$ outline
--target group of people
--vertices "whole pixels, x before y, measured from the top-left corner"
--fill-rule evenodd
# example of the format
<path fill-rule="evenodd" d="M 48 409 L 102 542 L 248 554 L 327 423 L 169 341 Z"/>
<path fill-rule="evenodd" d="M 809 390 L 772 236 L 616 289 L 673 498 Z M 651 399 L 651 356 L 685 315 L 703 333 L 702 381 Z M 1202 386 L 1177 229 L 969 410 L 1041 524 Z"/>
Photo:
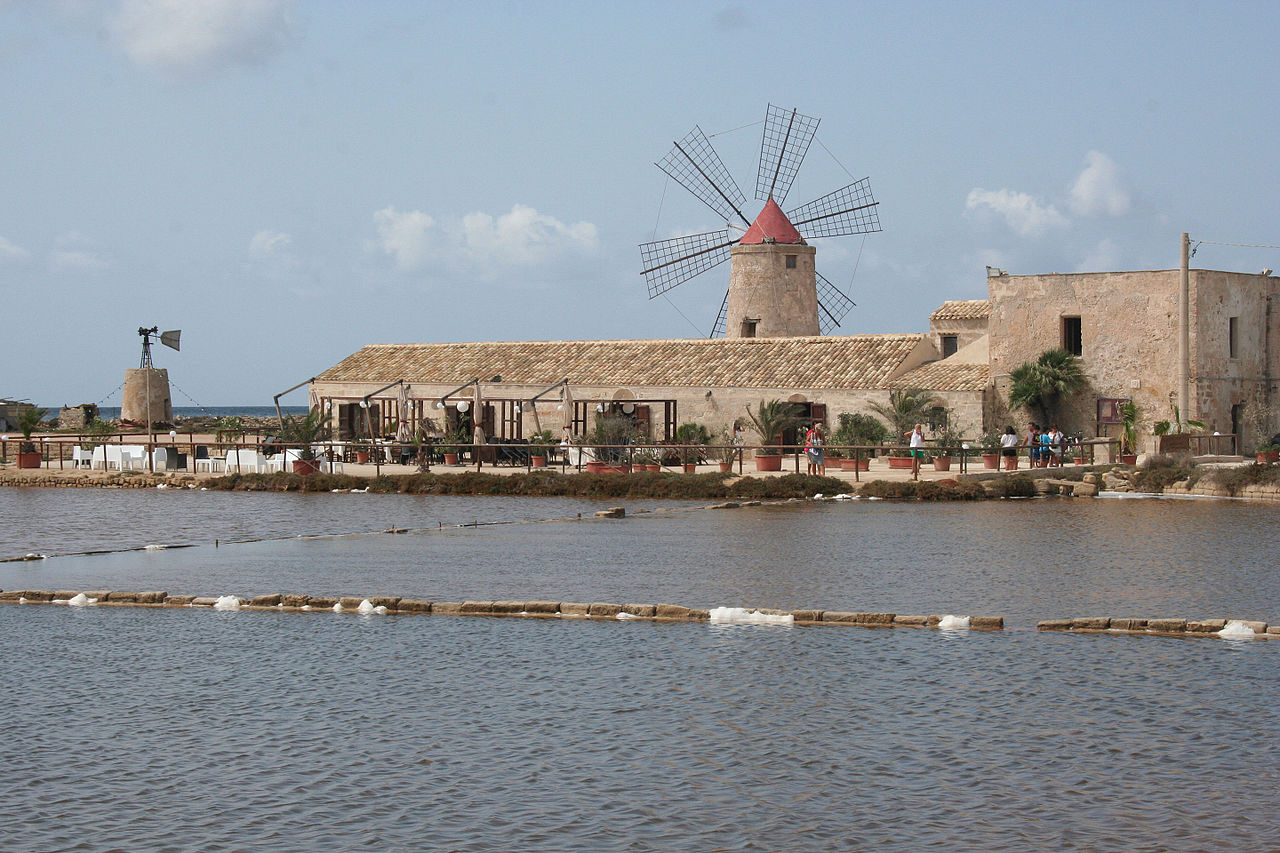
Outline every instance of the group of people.
<path fill-rule="evenodd" d="M 1031 421 L 1025 435 L 1021 440 L 1012 425 L 1007 426 L 1000 440 L 1002 457 L 1016 457 L 1019 447 L 1027 447 L 1031 467 L 1043 467 L 1051 465 L 1060 465 L 1066 438 L 1055 423 L 1043 430 L 1040 425 Z"/>

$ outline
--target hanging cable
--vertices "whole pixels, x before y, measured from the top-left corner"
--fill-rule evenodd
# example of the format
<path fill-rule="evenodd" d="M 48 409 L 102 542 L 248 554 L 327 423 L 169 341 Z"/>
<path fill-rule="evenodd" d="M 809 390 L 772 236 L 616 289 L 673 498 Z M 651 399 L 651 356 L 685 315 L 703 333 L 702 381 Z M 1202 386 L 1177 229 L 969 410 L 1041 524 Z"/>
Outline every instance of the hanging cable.
<path fill-rule="evenodd" d="M 1204 244 L 1234 247 L 1273 249 L 1280 249 L 1280 245 L 1255 244 L 1251 244 L 1224 242 L 1204 240 L 1198 240 L 1194 242 L 1198 246 Z"/>
<path fill-rule="evenodd" d="M 655 223 L 651 240 L 656 241 L 656 234 L 659 226 L 668 187 L 671 181 L 670 175 L 668 176 L 663 188 L 657 215 L 655 219 Z"/>
<path fill-rule="evenodd" d="M 195 400 L 174 382 L 170 381 L 170 385 L 177 390 L 197 408 L 201 410 L 206 416 L 215 417 L 215 415 L 206 407 Z"/>
<path fill-rule="evenodd" d="M 668 303 L 682 318 L 686 320 L 689 324 L 697 333 L 699 337 L 703 337 L 703 334 L 700 328 L 695 324 L 673 303 L 670 300 L 664 293 L 663 297 Z"/>
<path fill-rule="evenodd" d="M 822 148 L 841 169 L 852 179 L 857 180 L 857 179 L 825 145 L 820 138 L 815 135 L 815 139 Z"/>
<path fill-rule="evenodd" d="M 736 132 L 751 127 L 764 124 L 764 120 L 757 121 L 728 130 L 715 133 L 709 134 L 707 138 L 714 138 L 718 136 Z"/>

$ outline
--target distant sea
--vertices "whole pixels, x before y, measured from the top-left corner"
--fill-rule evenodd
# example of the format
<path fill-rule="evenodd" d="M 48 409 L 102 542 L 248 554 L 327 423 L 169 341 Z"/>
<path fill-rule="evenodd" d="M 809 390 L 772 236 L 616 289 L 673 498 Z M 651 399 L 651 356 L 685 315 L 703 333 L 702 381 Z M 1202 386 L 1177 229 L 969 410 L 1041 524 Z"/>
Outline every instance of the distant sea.
<path fill-rule="evenodd" d="M 276 413 L 274 406 L 250 406 L 178 407 L 176 405 L 173 410 L 175 417 L 180 418 L 207 417 L 274 417 Z M 99 417 L 104 420 L 116 419 L 120 417 L 121 407 L 104 407 L 99 407 Z M 309 409 L 305 406 L 280 406 L 283 414 L 305 415 Z M 53 407 L 52 411 L 57 411 L 57 407 Z"/>

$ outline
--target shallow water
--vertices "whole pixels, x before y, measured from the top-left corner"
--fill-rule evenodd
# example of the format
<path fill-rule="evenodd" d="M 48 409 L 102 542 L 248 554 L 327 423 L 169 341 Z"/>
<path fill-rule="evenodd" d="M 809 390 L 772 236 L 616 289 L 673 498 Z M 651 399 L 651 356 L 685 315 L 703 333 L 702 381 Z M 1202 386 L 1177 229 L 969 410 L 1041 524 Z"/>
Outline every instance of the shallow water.
<path fill-rule="evenodd" d="M 915 849 L 1169 850 L 1270 848 L 1280 825 L 1280 786 L 1271 761 L 1280 732 L 1280 641 L 796 627 L 0 605 L 0 677 L 9 697 L 0 706 L 0 741 L 10 745 L 0 776 L 0 818 L 6 850 L 275 849 L 860 849 L 889 844 Z M 1241 502 L 1061 501 L 939 505 L 861 503 L 642 514 L 620 521 L 516 523 L 409 534 L 297 539 L 0 564 L 0 587 L 156 589 L 196 593 L 389 593 L 443 599 L 512 597 L 1002 614 L 1015 629 L 1054 615 L 1243 616 L 1280 621 L 1274 508 Z M 0 512 L 32 524 L 0 534 L 0 553 L 80 551 L 122 542 L 199 541 L 485 521 L 574 516 L 599 508 L 592 502 L 356 496 L 233 495 L 0 489 Z"/>

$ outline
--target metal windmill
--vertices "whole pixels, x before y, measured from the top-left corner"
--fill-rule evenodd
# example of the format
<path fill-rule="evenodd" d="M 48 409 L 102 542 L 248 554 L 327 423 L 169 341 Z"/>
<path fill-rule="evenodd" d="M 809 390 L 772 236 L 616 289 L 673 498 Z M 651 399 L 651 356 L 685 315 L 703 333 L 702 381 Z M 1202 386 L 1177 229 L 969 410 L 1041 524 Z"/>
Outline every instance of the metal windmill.
<path fill-rule="evenodd" d="M 781 208 L 817 130 L 819 119 L 769 104 L 764 122 L 755 193 L 766 204 L 753 221 L 742 212 L 746 199 L 704 133 L 696 126 L 656 165 L 726 221 L 725 229 L 641 244 L 643 273 L 652 299 L 743 252 L 739 247 L 770 246 L 790 254 L 785 266 L 795 266 L 795 246 L 808 246 L 806 238 L 846 236 L 881 231 L 876 204 L 867 177 L 784 213 Z M 813 330 L 782 334 L 830 334 L 855 304 L 845 293 L 812 269 L 812 248 L 807 255 L 812 278 L 788 283 L 789 290 L 808 290 L 817 309 L 799 308 L 817 315 L 799 326 Z M 770 279 L 769 266 L 757 264 L 756 283 L 745 285 L 737 270 L 731 270 L 730 283 L 710 337 L 755 334 L 753 321 L 748 332 L 726 322 L 735 307 L 740 315 L 780 301 L 783 290 L 757 286 L 761 275 Z"/>

